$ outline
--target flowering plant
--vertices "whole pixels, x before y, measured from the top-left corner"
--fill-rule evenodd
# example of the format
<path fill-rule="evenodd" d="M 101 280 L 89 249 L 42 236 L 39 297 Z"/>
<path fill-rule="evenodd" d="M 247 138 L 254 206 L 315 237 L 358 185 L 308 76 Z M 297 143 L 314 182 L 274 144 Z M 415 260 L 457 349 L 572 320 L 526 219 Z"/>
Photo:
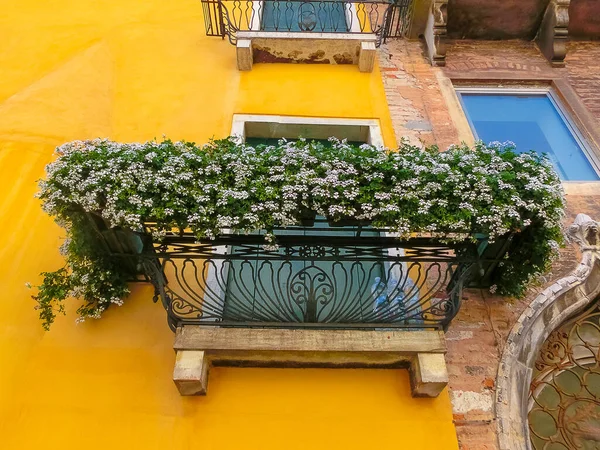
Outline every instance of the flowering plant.
<path fill-rule="evenodd" d="M 266 246 L 276 246 L 273 228 L 297 225 L 307 213 L 323 215 L 335 221 L 350 219 L 364 221 L 407 237 L 414 233 L 425 233 L 438 238 L 465 240 L 465 235 L 486 234 L 491 241 L 512 231 L 516 236 L 494 278 L 500 294 L 522 295 L 529 281 L 546 270 L 562 238 L 561 224 L 564 202 L 560 180 L 547 159 L 532 152 L 517 154 L 509 144 L 476 144 L 474 148 L 455 146 L 442 153 L 435 147 L 423 149 L 403 143 L 396 152 L 367 145 L 355 146 L 331 137 L 330 145 L 304 140 L 252 147 L 230 138 L 211 142 L 201 147 L 189 142 L 153 141 L 142 144 L 123 144 L 107 140 L 75 141 L 57 147 L 57 160 L 47 166 L 47 179 L 40 182 L 40 196 L 45 211 L 67 230 L 67 241 L 63 247 L 67 265 L 57 272 L 45 273 L 36 298 L 45 328 L 50 326 L 66 297 L 83 297 L 85 304 L 79 309 L 80 319 L 99 316 L 111 304 L 120 304 L 127 293 L 127 272 L 102 249 L 86 222 L 89 212 L 100 216 L 111 226 L 136 231 L 149 221 L 156 222 L 154 240 L 175 228 L 190 229 L 200 239 L 213 239 L 224 228 L 241 232 L 266 229 Z"/>

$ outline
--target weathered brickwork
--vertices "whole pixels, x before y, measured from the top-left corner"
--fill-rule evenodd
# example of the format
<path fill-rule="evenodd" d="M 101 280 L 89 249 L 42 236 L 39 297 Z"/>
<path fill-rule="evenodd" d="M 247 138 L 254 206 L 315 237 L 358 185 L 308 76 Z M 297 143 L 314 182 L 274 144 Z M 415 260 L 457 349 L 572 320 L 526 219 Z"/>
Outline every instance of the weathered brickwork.
<path fill-rule="evenodd" d="M 432 67 L 424 55 L 424 50 L 421 43 L 416 41 L 395 40 L 382 47 L 379 53 L 381 70 L 383 75 L 387 99 L 397 139 L 406 138 L 409 143 L 429 145 L 436 144 L 443 149 L 458 142 L 458 135 L 443 98 L 438 80 L 440 69 Z"/>
<path fill-rule="evenodd" d="M 445 71 L 475 71 L 479 72 L 488 71 L 517 72 L 526 72 L 531 74 L 556 73 L 557 69 L 553 69 L 538 49 L 532 42 L 518 41 L 455 41 L 448 49 Z"/>
<path fill-rule="evenodd" d="M 454 410 L 454 419 L 460 445 L 462 450 L 497 449 L 494 407 L 495 383 L 499 360 L 511 329 L 523 311 L 544 288 L 574 270 L 580 258 L 579 252 L 572 245 L 568 245 L 561 250 L 561 256 L 555 263 L 552 270 L 538 287 L 532 288 L 526 298 L 518 300 L 494 296 L 488 292 L 479 290 L 466 290 L 460 312 L 451 324 L 447 334 L 448 351 L 446 358 L 450 380 L 449 387 Z M 568 207 L 565 223 L 566 227 L 572 223 L 577 213 L 584 213 L 594 217 L 600 217 L 600 197 L 567 196 Z"/>
<path fill-rule="evenodd" d="M 392 41 L 382 47 L 380 59 L 387 97 L 397 138 L 405 137 L 412 143 L 438 144 L 442 149 L 458 141 L 459 125 L 453 122 L 442 84 L 452 73 L 465 72 L 490 75 L 490 79 L 502 78 L 503 74 L 523 74 L 531 78 L 562 78 L 568 80 L 592 115 L 600 122 L 600 43 L 569 43 L 565 69 L 553 69 L 533 43 L 516 41 L 492 42 L 458 41 L 449 46 L 446 68 L 435 68 L 428 63 L 423 45 L 415 41 Z M 463 450 L 498 449 L 494 405 L 498 364 L 509 333 L 522 312 L 541 291 L 556 280 L 565 276 L 575 268 L 581 258 L 574 246 L 566 246 L 561 252 L 561 256 L 539 286 L 532 288 L 526 298 L 518 300 L 499 297 L 480 290 L 467 290 L 461 309 L 446 334 L 448 349 L 446 358 L 450 380 L 449 387 L 454 410 L 454 419 L 460 445 Z M 597 196 L 568 195 L 565 226 L 570 225 L 579 212 L 600 220 L 600 191 Z"/>
<path fill-rule="evenodd" d="M 489 73 L 491 79 L 501 73 L 522 74 L 531 77 L 543 77 L 566 78 L 595 118 L 600 121 L 600 42 L 568 42 L 567 49 L 566 66 L 562 68 L 553 68 L 547 61 L 533 42 L 513 41 L 492 42 L 464 41 L 456 41 L 448 49 L 445 72 L 468 72 Z"/>
<path fill-rule="evenodd" d="M 596 119 L 600 121 L 600 44 L 597 42 L 577 42 L 568 44 L 566 61 L 569 81 L 582 99 L 584 103 Z"/>

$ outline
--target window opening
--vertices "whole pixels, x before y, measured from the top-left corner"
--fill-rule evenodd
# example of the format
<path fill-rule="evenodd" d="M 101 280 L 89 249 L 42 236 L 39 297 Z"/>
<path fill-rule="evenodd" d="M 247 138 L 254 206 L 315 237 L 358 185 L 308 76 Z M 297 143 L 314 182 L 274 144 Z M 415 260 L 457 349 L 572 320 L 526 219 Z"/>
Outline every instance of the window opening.
<path fill-rule="evenodd" d="M 533 150 L 539 153 L 546 153 L 563 181 L 598 181 L 600 178 L 596 159 L 555 97 L 549 91 L 516 93 L 512 92 L 503 93 L 496 91 L 471 91 L 459 90 L 459 95 L 472 130 L 476 137 L 487 143 L 494 141 L 504 142 L 508 141 L 515 142 L 517 152 Z"/>
<path fill-rule="evenodd" d="M 568 450 L 573 449 L 597 449 L 600 440 L 600 305 L 597 299 L 593 305 L 552 332 L 543 345 L 534 366 L 529 403 L 529 413 L 528 417 L 531 443 L 534 449 Z"/>
<path fill-rule="evenodd" d="M 324 216 L 316 216 L 314 227 L 275 230 L 276 237 L 291 235 L 314 238 L 314 243 L 297 247 L 297 254 L 305 259 L 286 260 L 285 256 L 290 248 L 281 248 L 277 252 L 281 259 L 264 259 L 260 246 L 242 248 L 233 246 L 228 250 L 232 253 L 245 253 L 244 260 L 234 260 L 227 264 L 228 275 L 224 301 L 223 321 L 244 321 L 325 323 L 332 322 L 366 322 L 376 317 L 382 318 L 402 315 L 407 312 L 401 309 L 413 308 L 415 313 L 420 309 L 418 290 L 407 272 L 406 263 L 391 263 L 380 260 L 361 260 L 361 254 L 354 248 L 333 248 L 327 246 L 327 236 L 356 236 L 357 227 L 336 227 L 329 224 Z M 279 138 L 266 138 L 248 137 L 245 142 L 253 146 L 278 144 Z M 380 233 L 369 226 L 362 226 L 360 230 L 361 236 L 379 237 Z M 327 146 L 332 144 L 326 139 L 313 139 Z M 345 256 L 345 261 L 335 260 Z M 365 141 L 352 143 L 360 145 Z"/>

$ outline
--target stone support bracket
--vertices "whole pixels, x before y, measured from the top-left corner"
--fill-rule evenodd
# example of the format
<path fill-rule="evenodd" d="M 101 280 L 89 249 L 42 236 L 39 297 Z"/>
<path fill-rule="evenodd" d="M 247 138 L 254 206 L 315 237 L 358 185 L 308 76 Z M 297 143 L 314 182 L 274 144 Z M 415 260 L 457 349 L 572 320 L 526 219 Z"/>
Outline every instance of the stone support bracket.
<path fill-rule="evenodd" d="M 423 353 L 419 353 L 412 359 L 410 369 L 411 390 L 414 397 L 437 397 L 447 385 L 449 379 L 443 354 Z"/>
<path fill-rule="evenodd" d="M 430 61 L 433 66 L 445 66 L 447 29 L 447 16 L 448 0 L 433 0 L 430 12 L 428 18 L 424 35 L 427 46 Z"/>
<path fill-rule="evenodd" d="M 360 47 L 359 59 L 358 63 L 359 71 L 369 73 L 373 71 L 375 61 L 376 53 L 376 48 L 374 42 L 361 42 Z"/>
<path fill-rule="evenodd" d="M 564 67 L 564 61 L 566 54 L 566 46 L 568 35 L 569 15 L 569 11 L 570 0 L 551 0 L 548 5 L 544 16 L 536 39 L 541 51 L 554 67 Z"/>
<path fill-rule="evenodd" d="M 236 47 L 237 61 L 237 66 L 238 70 L 243 71 L 251 71 L 253 64 L 253 56 L 251 43 L 251 39 L 238 39 Z"/>
<path fill-rule="evenodd" d="M 443 331 L 388 331 L 280 329 L 224 328 L 205 326 L 184 326 L 177 330 L 174 346 L 176 357 L 174 381 L 181 395 L 205 395 L 207 390 L 209 366 L 276 367 L 382 368 L 409 368 L 413 395 L 420 397 L 436 397 L 449 382 L 444 357 L 446 348 Z"/>
<path fill-rule="evenodd" d="M 181 395 L 189 396 L 194 395 L 205 395 L 207 389 L 209 362 L 204 351 L 178 351 L 176 354 L 176 361 L 173 375 L 173 379 Z"/>

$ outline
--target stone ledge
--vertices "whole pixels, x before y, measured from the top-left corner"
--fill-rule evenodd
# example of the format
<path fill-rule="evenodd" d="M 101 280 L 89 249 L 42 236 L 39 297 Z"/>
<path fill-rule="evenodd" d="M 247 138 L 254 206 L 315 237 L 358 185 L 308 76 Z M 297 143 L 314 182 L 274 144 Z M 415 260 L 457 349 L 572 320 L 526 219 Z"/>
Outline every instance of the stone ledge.
<path fill-rule="evenodd" d="M 253 63 L 298 63 L 321 64 L 349 64 L 358 65 L 360 72 L 372 72 L 374 67 L 376 35 L 369 33 L 327 33 L 240 31 L 237 34 L 237 65 L 239 70 L 251 70 Z"/>
<path fill-rule="evenodd" d="M 177 353 L 174 375 L 174 381 L 182 395 L 205 395 L 210 365 L 219 365 L 253 367 L 319 367 L 342 368 L 410 368 L 413 396 L 435 397 L 447 386 L 448 378 L 444 358 L 446 348 L 443 331 L 391 331 L 274 329 L 226 328 L 199 326 L 185 326 L 177 330 L 174 347 Z"/>

